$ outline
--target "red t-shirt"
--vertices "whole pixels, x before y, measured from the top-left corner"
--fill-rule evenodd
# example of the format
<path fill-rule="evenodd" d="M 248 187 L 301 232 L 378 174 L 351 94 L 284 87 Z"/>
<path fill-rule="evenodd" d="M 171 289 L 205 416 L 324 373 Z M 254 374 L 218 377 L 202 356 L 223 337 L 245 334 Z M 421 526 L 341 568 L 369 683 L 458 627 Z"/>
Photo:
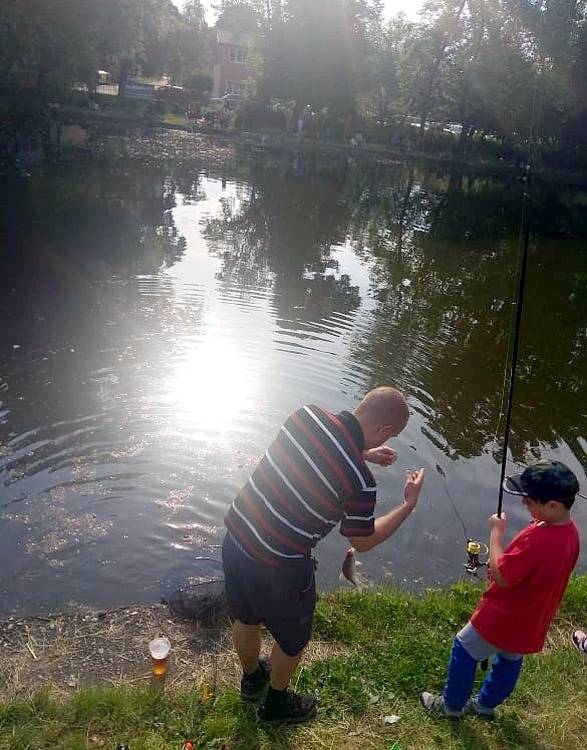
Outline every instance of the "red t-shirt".
<path fill-rule="evenodd" d="M 498 562 L 499 571 L 508 586 L 503 588 L 493 581 L 484 594 L 471 620 L 472 624 L 484 639 L 501 650 L 523 654 L 541 652 L 549 627 L 556 614 L 571 574 L 579 556 L 579 534 L 573 521 L 563 525 L 548 525 L 541 522 L 534 522 L 520 532 L 513 540 Z"/>

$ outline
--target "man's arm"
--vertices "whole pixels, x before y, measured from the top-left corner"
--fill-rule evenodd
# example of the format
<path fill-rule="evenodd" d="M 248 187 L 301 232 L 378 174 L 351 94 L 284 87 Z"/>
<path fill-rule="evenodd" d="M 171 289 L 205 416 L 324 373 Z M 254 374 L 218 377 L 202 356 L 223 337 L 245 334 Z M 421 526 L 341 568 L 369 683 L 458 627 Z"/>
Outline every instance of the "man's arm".
<path fill-rule="evenodd" d="M 502 516 L 494 515 L 490 518 L 489 566 L 493 579 L 499 587 L 504 588 L 508 585 L 499 570 L 499 561 L 504 552 L 503 538 L 506 526 L 506 517 L 503 513 Z"/>
<path fill-rule="evenodd" d="M 413 471 L 406 472 L 406 481 L 404 491 L 404 502 L 384 516 L 377 518 L 374 525 L 374 533 L 365 537 L 353 537 L 348 539 L 357 552 L 367 552 L 390 538 L 411 514 L 416 506 L 424 479 L 424 468 L 417 472 Z"/>

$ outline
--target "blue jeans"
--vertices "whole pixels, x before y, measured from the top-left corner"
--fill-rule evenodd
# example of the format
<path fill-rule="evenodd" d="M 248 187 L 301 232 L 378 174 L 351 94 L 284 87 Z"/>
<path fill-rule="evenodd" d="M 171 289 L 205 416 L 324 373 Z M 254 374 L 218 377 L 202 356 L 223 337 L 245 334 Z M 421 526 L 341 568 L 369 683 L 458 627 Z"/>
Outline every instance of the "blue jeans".
<path fill-rule="evenodd" d="M 464 708 L 472 693 L 478 663 L 495 655 L 491 670 L 484 682 L 477 697 L 478 703 L 485 708 L 495 708 L 510 696 L 516 685 L 521 671 L 523 659 L 521 655 L 503 651 L 484 640 L 470 623 L 455 637 L 443 695 L 445 704 L 451 711 L 459 711 Z"/>

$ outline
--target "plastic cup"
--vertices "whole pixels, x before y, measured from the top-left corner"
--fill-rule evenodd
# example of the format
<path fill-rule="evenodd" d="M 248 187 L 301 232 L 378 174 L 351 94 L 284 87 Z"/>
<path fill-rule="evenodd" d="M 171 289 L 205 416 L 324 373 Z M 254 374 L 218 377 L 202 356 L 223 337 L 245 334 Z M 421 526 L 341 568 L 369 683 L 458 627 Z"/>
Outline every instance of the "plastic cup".
<path fill-rule="evenodd" d="M 167 673 L 168 667 L 168 660 L 171 647 L 170 641 L 164 637 L 160 637 L 149 642 L 149 650 L 152 660 L 152 671 L 154 676 L 161 677 Z"/>

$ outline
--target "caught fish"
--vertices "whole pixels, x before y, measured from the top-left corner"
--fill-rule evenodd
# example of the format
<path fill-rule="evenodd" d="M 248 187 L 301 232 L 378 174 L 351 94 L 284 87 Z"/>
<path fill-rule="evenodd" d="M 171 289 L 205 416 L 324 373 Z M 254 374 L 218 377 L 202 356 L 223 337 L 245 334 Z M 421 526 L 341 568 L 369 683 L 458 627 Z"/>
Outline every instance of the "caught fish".
<path fill-rule="evenodd" d="M 441 477 L 446 478 L 446 473 L 443 469 L 439 464 L 436 464 L 436 469 L 438 473 Z"/>
<path fill-rule="evenodd" d="M 361 588 L 358 579 L 356 569 L 357 564 L 356 559 L 355 550 L 352 548 L 347 551 L 342 567 L 341 579 L 343 577 L 357 588 Z"/>

